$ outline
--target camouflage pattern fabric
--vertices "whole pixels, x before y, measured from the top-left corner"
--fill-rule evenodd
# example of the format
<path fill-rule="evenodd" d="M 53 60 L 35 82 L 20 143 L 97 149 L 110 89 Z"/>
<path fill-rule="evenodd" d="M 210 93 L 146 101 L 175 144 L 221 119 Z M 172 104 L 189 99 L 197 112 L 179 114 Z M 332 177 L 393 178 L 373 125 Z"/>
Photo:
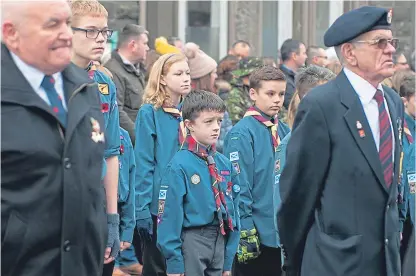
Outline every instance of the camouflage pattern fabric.
<path fill-rule="evenodd" d="M 258 57 L 249 57 L 245 59 L 241 59 L 238 65 L 238 69 L 233 71 L 232 70 L 232 75 L 237 78 L 239 78 L 250 75 L 253 71 L 260 67 L 264 65 L 263 59 Z"/>
<path fill-rule="evenodd" d="M 239 120 L 243 118 L 246 111 L 253 104 L 250 98 L 249 93 L 249 87 L 243 84 L 241 79 L 233 79 L 231 82 L 232 88 L 228 95 L 226 102 L 228 112 L 233 125 L 235 125 Z"/>
<path fill-rule="evenodd" d="M 239 263 L 246 263 L 250 260 L 256 259 L 260 254 L 260 242 L 257 233 L 256 229 L 252 229 L 248 230 L 245 230 L 241 231 L 240 236 L 240 241 L 238 246 L 237 255 L 237 259 Z"/>

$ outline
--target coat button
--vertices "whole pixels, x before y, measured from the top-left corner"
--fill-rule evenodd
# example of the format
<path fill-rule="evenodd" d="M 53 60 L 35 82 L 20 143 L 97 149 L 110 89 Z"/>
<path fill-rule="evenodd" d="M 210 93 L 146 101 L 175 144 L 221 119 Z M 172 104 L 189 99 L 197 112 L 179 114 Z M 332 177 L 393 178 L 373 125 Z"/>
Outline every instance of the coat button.
<path fill-rule="evenodd" d="M 68 158 L 64 158 L 64 166 L 66 169 L 70 169 L 71 167 L 70 159 Z"/>
<path fill-rule="evenodd" d="M 385 245 L 387 246 L 389 242 L 389 240 L 387 239 L 385 239 Z"/>
<path fill-rule="evenodd" d="M 67 239 L 64 243 L 64 250 L 65 252 L 69 252 L 71 250 L 70 241 L 68 240 Z"/>

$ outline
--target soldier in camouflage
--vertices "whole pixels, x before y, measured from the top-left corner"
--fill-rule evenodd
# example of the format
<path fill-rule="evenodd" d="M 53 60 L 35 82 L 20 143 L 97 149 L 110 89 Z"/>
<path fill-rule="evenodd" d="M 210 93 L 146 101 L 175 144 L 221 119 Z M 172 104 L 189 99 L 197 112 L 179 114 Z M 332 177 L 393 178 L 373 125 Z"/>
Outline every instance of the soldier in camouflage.
<path fill-rule="evenodd" d="M 230 83 L 232 87 L 226 100 L 227 109 L 233 124 L 234 125 L 241 119 L 243 118 L 246 111 L 252 104 L 252 102 L 249 96 L 249 77 L 252 72 L 259 67 L 263 66 L 263 59 L 256 57 L 249 57 L 249 58 L 240 60 L 239 64 L 238 69 L 232 72 L 233 78 Z"/>

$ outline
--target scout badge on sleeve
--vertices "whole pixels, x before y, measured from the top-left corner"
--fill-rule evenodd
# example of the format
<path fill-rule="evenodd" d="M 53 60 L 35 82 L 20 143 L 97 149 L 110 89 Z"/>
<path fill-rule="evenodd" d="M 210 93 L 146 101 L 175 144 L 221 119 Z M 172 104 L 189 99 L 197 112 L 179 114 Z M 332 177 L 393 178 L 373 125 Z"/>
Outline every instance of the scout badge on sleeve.
<path fill-rule="evenodd" d="M 275 172 L 277 173 L 280 169 L 280 159 L 278 159 L 277 161 L 276 159 L 275 166 Z"/>
<path fill-rule="evenodd" d="M 240 169 L 239 164 L 238 162 L 233 162 L 232 165 L 236 173 L 239 174 L 240 173 Z"/>
<path fill-rule="evenodd" d="M 365 137 L 365 133 L 362 125 L 359 120 L 358 122 L 357 120 L 356 124 L 356 128 L 357 126 L 358 132 L 360 137 L 363 138 Z"/>
<path fill-rule="evenodd" d="M 230 155 L 230 161 L 233 162 L 231 161 L 235 161 L 239 160 L 239 155 L 238 151 L 234 152 L 231 152 Z"/>
<path fill-rule="evenodd" d="M 104 136 L 105 137 L 103 132 L 101 132 L 100 126 L 99 122 L 95 119 L 91 117 L 90 119 L 92 127 L 91 139 L 96 143 L 103 143 L 105 140 Z"/>
<path fill-rule="evenodd" d="M 416 172 L 410 172 L 412 173 L 408 173 L 408 180 L 410 191 L 411 194 L 415 194 L 416 192 Z"/>
<path fill-rule="evenodd" d="M 101 94 L 105 95 L 109 95 L 109 89 L 108 84 L 104 83 L 98 83 L 98 88 Z"/>
<path fill-rule="evenodd" d="M 167 197 L 167 190 L 168 186 L 161 186 L 161 188 L 159 192 L 158 203 L 158 211 L 157 220 L 157 224 L 161 223 L 163 214 L 164 212 L 165 205 L 165 201 Z"/>

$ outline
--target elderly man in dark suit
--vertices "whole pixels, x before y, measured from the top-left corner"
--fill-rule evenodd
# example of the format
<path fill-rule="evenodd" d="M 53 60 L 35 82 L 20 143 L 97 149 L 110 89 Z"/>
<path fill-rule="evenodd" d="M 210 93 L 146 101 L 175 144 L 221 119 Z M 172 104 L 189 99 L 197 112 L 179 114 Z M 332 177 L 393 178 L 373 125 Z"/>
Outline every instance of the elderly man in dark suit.
<path fill-rule="evenodd" d="M 394 73 L 393 54 L 397 45 L 390 28 L 392 12 L 383 8 L 363 7 L 344 14 L 335 21 L 325 34 L 324 41 L 327 47 L 334 46 L 345 68 L 336 79 L 314 89 L 301 101 L 287 150 L 287 162 L 280 180 L 280 187 L 282 202 L 278 217 L 278 224 L 284 251 L 286 275 L 353 276 L 400 276 L 398 200 L 398 185 L 404 109 L 400 98 L 393 90 L 381 85 L 382 81 Z"/>
<path fill-rule="evenodd" d="M 102 270 L 104 251 L 107 240 L 107 224 L 104 189 L 101 179 L 102 162 L 104 153 L 104 121 L 98 96 L 98 88 L 85 71 L 70 63 L 72 34 L 70 27 L 71 12 L 66 0 L 40 1 L 7 1 L 2 1 L 1 89 L 1 266 L 1 275 L 37 275 L 50 276 L 99 275 Z"/>

